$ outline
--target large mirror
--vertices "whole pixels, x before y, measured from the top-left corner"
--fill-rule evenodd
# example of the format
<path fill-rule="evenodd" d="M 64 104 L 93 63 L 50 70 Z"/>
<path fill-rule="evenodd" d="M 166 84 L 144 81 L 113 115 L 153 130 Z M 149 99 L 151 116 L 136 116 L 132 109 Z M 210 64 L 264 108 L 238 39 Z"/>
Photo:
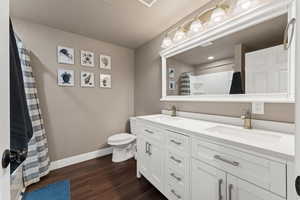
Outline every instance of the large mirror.
<path fill-rule="evenodd" d="M 167 58 L 166 61 L 165 85 L 166 91 L 166 96 L 181 96 L 222 95 L 263 95 L 280 94 L 287 95 L 289 92 L 289 80 L 288 51 L 284 49 L 283 39 L 288 20 L 288 15 L 284 14 L 280 16 L 263 22 L 204 44 Z"/>

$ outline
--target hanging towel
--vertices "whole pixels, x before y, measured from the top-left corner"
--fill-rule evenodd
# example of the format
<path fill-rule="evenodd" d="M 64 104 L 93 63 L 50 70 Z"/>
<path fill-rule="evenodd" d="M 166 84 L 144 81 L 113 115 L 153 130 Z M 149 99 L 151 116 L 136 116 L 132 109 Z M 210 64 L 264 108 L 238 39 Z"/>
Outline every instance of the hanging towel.
<path fill-rule="evenodd" d="M 185 72 L 181 74 L 180 77 L 180 95 L 190 95 L 190 74 L 192 73 L 186 72 Z"/>
<path fill-rule="evenodd" d="M 17 156 L 11 163 L 11 173 L 23 162 L 26 157 L 28 144 L 32 136 L 33 132 L 27 106 L 24 87 L 21 67 L 18 50 L 11 21 L 10 22 L 10 83 L 10 143 L 10 147 L 12 154 Z"/>
<path fill-rule="evenodd" d="M 233 76 L 232 81 L 230 92 L 230 94 L 244 94 L 243 88 L 242 87 L 242 83 L 241 72 L 234 72 Z"/>
<path fill-rule="evenodd" d="M 31 66 L 30 52 L 25 46 L 19 37 L 16 37 L 21 64 L 23 76 L 26 97 L 27 99 L 27 105 L 32 124 L 33 130 L 33 135 L 28 145 L 28 155 L 23 165 L 23 176 L 24 184 L 26 187 L 41 180 L 39 179 L 49 173 L 50 159 L 49 160 L 48 146 L 45 128 L 41 110 L 40 108 L 39 99 L 37 95 L 37 91 L 36 82 L 33 74 L 33 70 Z"/>

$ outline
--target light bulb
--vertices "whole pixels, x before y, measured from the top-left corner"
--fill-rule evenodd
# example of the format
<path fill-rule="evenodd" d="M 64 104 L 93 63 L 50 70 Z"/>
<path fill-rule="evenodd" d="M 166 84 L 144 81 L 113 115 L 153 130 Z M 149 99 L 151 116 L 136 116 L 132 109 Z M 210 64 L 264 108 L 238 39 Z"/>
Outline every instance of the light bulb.
<path fill-rule="evenodd" d="M 162 43 L 161 47 L 163 48 L 167 48 L 171 46 L 172 44 L 172 40 L 169 36 L 165 36 Z"/>
<path fill-rule="evenodd" d="M 239 0 L 237 3 L 237 8 L 242 9 L 240 10 L 245 10 L 250 8 L 251 7 L 252 7 L 257 4 L 257 0 Z"/>
<path fill-rule="evenodd" d="M 177 30 L 174 36 L 174 40 L 173 38 L 174 42 L 178 42 L 184 39 L 186 36 L 185 32 L 181 29 Z"/>
<path fill-rule="evenodd" d="M 192 22 L 190 26 L 190 31 L 192 31 L 194 33 L 201 32 L 199 31 L 203 30 L 203 25 L 201 21 L 200 20 L 196 20 Z"/>
<path fill-rule="evenodd" d="M 211 16 L 211 20 L 217 23 L 218 22 L 222 21 L 226 16 L 226 13 L 224 9 L 220 7 L 217 7 L 213 12 Z"/>

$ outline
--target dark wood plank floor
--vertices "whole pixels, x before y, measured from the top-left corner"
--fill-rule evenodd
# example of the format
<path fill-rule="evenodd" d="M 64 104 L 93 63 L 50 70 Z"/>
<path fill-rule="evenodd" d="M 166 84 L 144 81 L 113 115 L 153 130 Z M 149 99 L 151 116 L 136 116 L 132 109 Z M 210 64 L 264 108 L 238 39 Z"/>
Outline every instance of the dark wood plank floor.
<path fill-rule="evenodd" d="M 133 159 L 128 161 L 116 164 L 111 162 L 111 156 L 107 156 L 102 158 L 92 160 L 67 167 L 53 171 L 38 183 L 28 187 L 26 191 L 31 191 L 61 180 L 70 180 L 71 186 L 71 192 L 72 200 L 165 200 L 167 199 L 144 178 L 138 179 L 136 177 L 136 163 Z"/>

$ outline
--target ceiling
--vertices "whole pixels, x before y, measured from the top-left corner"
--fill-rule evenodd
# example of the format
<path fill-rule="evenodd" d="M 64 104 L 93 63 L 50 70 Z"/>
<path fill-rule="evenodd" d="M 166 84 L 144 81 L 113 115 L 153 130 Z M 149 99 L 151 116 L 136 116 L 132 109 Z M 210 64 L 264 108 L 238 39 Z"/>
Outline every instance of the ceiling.
<path fill-rule="evenodd" d="M 193 49 L 183 53 L 174 56 L 171 58 L 190 65 L 197 65 L 212 62 L 208 60 L 208 56 L 212 56 L 216 58 L 213 60 L 219 60 L 234 57 L 234 49 L 236 45 L 241 44 L 245 45 L 248 52 L 273 46 L 281 44 L 283 40 L 284 31 L 288 20 L 287 15 L 284 15 L 251 27 L 219 39 L 215 41 L 213 45 L 206 47 L 197 47 Z"/>
<path fill-rule="evenodd" d="M 11 16 L 30 21 L 34 23 L 43 24 L 48 26 L 66 31 L 83 35 L 95 39 L 113 43 L 130 48 L 136 48 L 147 42 L 167 29 L 189 14 L 206 4 L 209 0 L 159 0 L 150 8 L 144 5 L 137 0 L 20 0 L 10 0 L 10 8 Z"/>

